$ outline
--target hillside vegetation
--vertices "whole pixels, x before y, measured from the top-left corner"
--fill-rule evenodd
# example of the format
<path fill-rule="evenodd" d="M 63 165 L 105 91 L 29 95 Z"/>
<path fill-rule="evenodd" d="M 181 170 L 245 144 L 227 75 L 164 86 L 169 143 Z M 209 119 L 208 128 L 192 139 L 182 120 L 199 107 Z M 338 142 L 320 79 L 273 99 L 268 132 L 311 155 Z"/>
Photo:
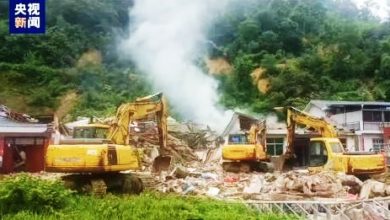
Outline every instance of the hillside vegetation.
<path fill-rule="evenodd" d="M 135 73 L 132 64 L 121 60 L 116 50 L 117 35 L 123 34 L 128 23 L 128 9 L 131 5 L 131 1 L 125 0 L 106 1 L 92 0 L 69 0 L 63 1 L 47 0 L 47 18 L 46 35 L 8 35 L 8 14 L 0 14 L 0 75 L 0 103 L 4 103 L 18 111 L 24 111 L 34 114 L 51 114 L 69 94 L 76 92 L 77 96 L 75 106 L 72 112 L 74 115 L 100 116 L 112 114 L 120 103 L 148 93 L 149 87 L 142 75 Z M 8 1 L 0 1 L 0 11 L 8 12 Z"/>
<path fill-rule="evenodd" d="M 251 2 L 252 6 L 241 8 L 237 7 L 222 18 L 210 34 L 212 40 L 219 46 L 211 51 L 214 56 L 224 56 L 233 64 L 234 70 L 230 75 L 221 77 L 222 84 L 221 89 L 223 96 L 222 102 L 228 106 L 248 106 L 254 111 L 268 111 L 275 106 L 293 105 L 301 108 L 311 99 L 352 100 L 390 100 L 390 55 L 390 23 L 381 23 L 366 10 L 359 10 L 348 0 L 339 1 L 301 0 L 289 0 L 273 1 L 261 0 Z M 269 84 L 267 90 L 259 93 L 249 73 L 257 68 L 261 71 L 260 78 Z"/>
<path fill-rule="evenodd" d="M 348 0 L 335 1 L 326 0 L 248 0 L 239 3 L 218 18 L 208 34 L 210 40 L 214 46 L 210 45 L 209 57 L 226 59 L 233 67 L 229 73 L 214 75 L 220 82 L 221 102 L 224 106 L 246 108 L 256 112 L 268 112 L 275 106 L 293 105 L 301 108 L 309 99 L 356 100 L 390 100 L 390 23 L 381 23 L 365 9 L 359 10 Z M 8 35 L 8 14 L 0 14 L 0 102 L 20 111 L 25 111 L 34 114 L 48 114 L 54 112 L 67 95 L 77 93 L 71 115 L 110 115 L 120 103 L 151 92 L 146 75 L 138 73 L 133 64 L 119 57 L 116 49 L 118 37 L 126 33 L 129 21 L 128 8 L 133 6 L 131 0 L 102 1 L 96 0 L 69 0 L 63 1 L 47 0 L 47 33 L 43 35 Z M 0 11 L 8 12 L 8 1 L 0 1 Z"/>

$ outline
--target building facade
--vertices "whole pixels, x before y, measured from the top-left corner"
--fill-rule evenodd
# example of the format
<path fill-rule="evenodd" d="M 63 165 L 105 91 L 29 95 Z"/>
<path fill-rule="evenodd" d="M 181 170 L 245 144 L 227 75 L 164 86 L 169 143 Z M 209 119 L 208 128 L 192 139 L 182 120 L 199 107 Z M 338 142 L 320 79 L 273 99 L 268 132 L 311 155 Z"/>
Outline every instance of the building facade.
<path fill-rule="evenodd" d="M 330 123 L 337 127 L 340 132 L 340 139 L 349 151 L 375 151 L 390 143 L 390 102 L 374 102 L 352 101 L 338 101 L 316 100 L 311 100 L 305 108 L 304 111 L 310 114 L 318 117 L 322 117 Z"/>

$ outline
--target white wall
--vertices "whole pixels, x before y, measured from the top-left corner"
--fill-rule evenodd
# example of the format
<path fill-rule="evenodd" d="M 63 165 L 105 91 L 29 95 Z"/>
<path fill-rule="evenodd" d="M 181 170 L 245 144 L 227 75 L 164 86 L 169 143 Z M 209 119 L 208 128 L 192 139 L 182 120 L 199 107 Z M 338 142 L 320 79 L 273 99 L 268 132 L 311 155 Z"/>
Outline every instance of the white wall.
<path fill-rule="evenodd" d="M 318 117 L 325 117 L 325 114 L 323 110 L 318 107 L 314 105 L 311 105 L 311 107 L 308 112 L 311 115 Z"/>
<path fill-rule="evenodd" d="M 381 134 L 363 134 L 362 136 L 364 141 L 364 145 L 360 145 L 363 146 L 364 146 L 364 151 L 369 151 L 373 146 L 373 139 L 383 139 L 383 135 Z"/>
<path fill-rule="evenodd" d="M 229 133 L 232 134 L 236 133 L 240 133 L 240 124 L 238 119 L 237 119 L 230 131 Z"/>
<path fill-rule="evenodd" d="M 331 120 L 336 122 L 339 124 L 343 124 L 348 123 L 361 121 L 362 119 L 362 111 L 355 111 L 353 112 L 348 112 L 344 114 L 344 113 L 337 114 L 330 116 L 330 118 Z"/>
<path fill-rule="evenodd" d="M 356 143 L 356 138 L 359 138 L 356 136 L 347 136 L 346 139 L 346 148 L 347 148 L 349 152 L 357 151 L 358 149 L 358 143 Z"/>

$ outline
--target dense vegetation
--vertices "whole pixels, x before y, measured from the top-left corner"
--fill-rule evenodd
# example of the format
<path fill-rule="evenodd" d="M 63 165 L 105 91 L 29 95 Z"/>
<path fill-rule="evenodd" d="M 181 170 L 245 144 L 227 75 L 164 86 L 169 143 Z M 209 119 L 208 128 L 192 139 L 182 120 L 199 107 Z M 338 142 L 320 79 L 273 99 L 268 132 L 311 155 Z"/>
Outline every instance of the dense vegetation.
<path fill-rule="evenodd" d="M 176 195 L 162 195 L 155 193 L 144 193 L 139 196 L 122 196 L 108 195 L 101 198 L 90 196 L 73 194 L 68 190 L 59 182 L 34 178 L 25 174 L 8 177 L 0 182 L 0 215 L 1 219 L 109 219 L 266 219 L 270 220 L 277 219 L 293 219 L 286 215 L 268 214 L 261 214 L 249 208 L 242 204 L 230 204 L 225 202 L 212 200 L 204 198 L 190 197 L 183 197 Z"/>
<path fill-rule="evenodd" d="M 218 18 L 215 25 L 210 29 L 209 38 L 217 47 L 210 47 L 209 53 L 213 57 L 225 57 L 234 67 L 232 73 L 218 76 L 220 82 L 221 102 L 224 106 L 247 108 L 256 112 L 270 111 L 273 106 L 294 105 L 300 107 L 311 99 L 356 100 L 390 100 L 390 23 L 382 23 L 366 9 L 358 10 L 350 0 L 248 0 L 240 3 Z M 77 93 L 77 104 L 73 111 L 74 115 L 102 115 L 112 113 L 119 103 L 150 92 L 150 88 L 143 74 L 136 73 L 132 64 L 120 58 L 116 50 L 117 37 L 125 33 L 129 22 L 128 9 L 132 4 L 131 0 L 102 1 L 96 0 L 69 0 L 63 1 L 47 0 L 47 34 L 35 36 L 8 34 L 7 14 L 0 14 L 0 103 L 5 103 L 18 110 L 36 113 L 49 112 L 57 108 L 62 98 L 71 91 Z M 269 81 L 269 89 L 259 92 L 250 74 L 255 68 L 261 68 L 261 77 Z M 0 11 L 7 11 L 7 1 L 0 1 Z"/>
<path fill-rule="evenodd" d="M 347 0 L 338 1 L 302 0 L 288 0 L 274 1 L 261 0 L 252 2 L 252 7 L 236 8 L 217 24 L 211 35 L 212 40 L 219 46 L 219 50 L 212 50 L 215 56 L 224 55 L 234 64 L 233 74 L 223 78 L 222 90 L 224 95 L 223 102 L 229 106 L 245 105 L 250 107 L 255 111 L 269 110 L 273 106 L 293 105 L 301 107 L 311 99 L 352 100 L 390 100 L 389 62 L 390 44 L 390 23 L 381 23 L 366 9 L 358 10 L 354 4 Z M 258 67 L 262 68 L 264 73 L 260 76 L 269 80 L 270 88 L 264 93 L 257 92 L 249 75 L 250 71 Z"/>
<path fill-rule="evenodd" d="M 0 103 L 4 103 L 17 110 L 29 112 L 33 114 L 51 114 L 59 105 L 61 100 L 68 94 L 74 91 L 77 95 L 77 103 L 73 115 L 101 116 L 105 114 L 111 114 L 119 103 L 147 93 L 149 87 L 142 75 L 135 74 L 131 63 L 121 60 L 116 50 L 116 37 L 123 33 L 128 23 L 128 9 L 133 1 L 125 0 L 106 1 L 92 0 L 69 0 L 63 1 L 47 0 L 47 18 L 46 35 L 8 35 L 8 13 L 0 13 Z M 8 1 L 0 1 L 0 12 L 8 12 Z"/>

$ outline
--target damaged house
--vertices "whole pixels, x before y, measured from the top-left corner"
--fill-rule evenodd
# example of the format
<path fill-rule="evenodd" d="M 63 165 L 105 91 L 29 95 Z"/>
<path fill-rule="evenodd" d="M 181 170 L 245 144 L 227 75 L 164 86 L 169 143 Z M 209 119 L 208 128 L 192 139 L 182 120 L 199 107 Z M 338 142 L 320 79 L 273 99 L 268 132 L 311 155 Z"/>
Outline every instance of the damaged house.
<path fill-rule="evenodd" d="M 14 112 L 9 109 L 4 105 L 0 105 L 0 173 L 8 173 L 24 171 L 25 172 L 38 172 L 44 170 L 44 159 L 45 151 L 49 143 L 51 132 L 48 125 L 39 123 L 28 115 Z"/>
<path fill-rule="evenodd" d="M 272 123 L 266 122 L 266 136 L 267 154 L 275 156 L 276 155 L 281 155 L 285 150 L 287 143 L 286 136 L 287 132 L 286 127 L 284 123 L 280 123 L 274 122 Z M 224 139 L 225 143 L 230 142 L 229 137 L 231 139 L 246 133 L 248 132 L 252 124 L 257 123 L 261 123 L 263 120 L 243 113 L 235 112 L 232 117 L 229 123 L 222 134 L 222 136 Z"/>

